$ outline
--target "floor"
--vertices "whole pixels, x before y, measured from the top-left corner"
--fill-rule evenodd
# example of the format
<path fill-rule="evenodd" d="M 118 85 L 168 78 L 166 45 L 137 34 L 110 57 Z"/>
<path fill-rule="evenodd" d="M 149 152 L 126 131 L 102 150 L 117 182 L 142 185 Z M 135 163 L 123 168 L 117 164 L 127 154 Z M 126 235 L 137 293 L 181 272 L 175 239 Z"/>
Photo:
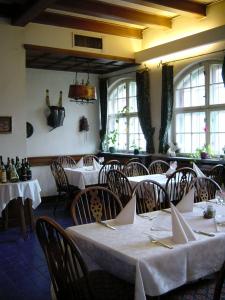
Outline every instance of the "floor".
<path fill-rule="evenodd" d="M 10 228 L 6 231 L 0 231 L 0 300 L 50 300 L 50 279 L 46 262 L 43 253 L 36 236 L 34 232 L 29 232 L 28 238 L 24 241 L 21 235 L 19 227 L 13 227 L 15 228 Z M 54 219 L 65 228 L 73 224 L 68 211 L 66 211 L 64 207 L 58 206 Z M 52 217 L 53 217 L 53 210 L 51 202 L 50 203 L 42 204 L 34 211 L 36 216 L 46 215 Z"/>

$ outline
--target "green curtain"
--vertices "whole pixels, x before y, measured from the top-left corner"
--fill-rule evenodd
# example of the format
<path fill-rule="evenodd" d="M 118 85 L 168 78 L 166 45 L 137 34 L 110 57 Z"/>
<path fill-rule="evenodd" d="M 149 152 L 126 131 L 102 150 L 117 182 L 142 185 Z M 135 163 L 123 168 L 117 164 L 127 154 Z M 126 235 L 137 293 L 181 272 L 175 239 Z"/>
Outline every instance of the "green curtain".
<path fill-rule="evenodd" d="M 225 55 L 224 57 L 222 69 L 222 76 L 224 85 L 225 87 Z"/>
<path fill-rule="evenodd" d="M 105 78 L 101 78 L 99 82 L 100 101 L 100 106 L 101 120 L 100 139 L 100 149 L 102 152 L 103 148 L 103 144 L 106 133 L 107 119 L 107 83 L 107 79 Z"/>
<path fill-rule="evenodd" d="M 162 68 L 162 87 L 161 108 L 161 126 L 159 136 L 159 153 L 165 153 L 168 149 L 168 131 L 171 124 L 172 119 L 173 107 L 173 66 L 163 65 Z"/>
<path fill-rule="evenodd" d="M 136 72 L 137 96 L 137 103 L 138 115 L 140 123 L 144 136 L 146 140 L 146 151 L 149 153 L 155 153 L 153 138 L 154 133 L 155 129 L 151 125 L 151 112 L 150 91 L 150 84 L 149 71 L 147 69 Z"/>

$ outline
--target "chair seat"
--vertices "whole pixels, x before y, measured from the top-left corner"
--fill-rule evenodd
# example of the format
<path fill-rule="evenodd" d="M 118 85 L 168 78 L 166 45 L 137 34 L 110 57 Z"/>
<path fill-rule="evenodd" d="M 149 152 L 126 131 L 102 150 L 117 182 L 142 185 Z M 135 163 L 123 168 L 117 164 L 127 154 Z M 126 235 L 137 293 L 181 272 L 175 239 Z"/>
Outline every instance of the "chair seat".
<path fill-rule="evenodd" d="M 88 277 L 88 278 L 92 292 L 96 300 L 133 300 L 134 298 L 134 285 L 131 284 L 112 275 L 104 271 L 100 270 L 97 270 L 89 272 Z"/>

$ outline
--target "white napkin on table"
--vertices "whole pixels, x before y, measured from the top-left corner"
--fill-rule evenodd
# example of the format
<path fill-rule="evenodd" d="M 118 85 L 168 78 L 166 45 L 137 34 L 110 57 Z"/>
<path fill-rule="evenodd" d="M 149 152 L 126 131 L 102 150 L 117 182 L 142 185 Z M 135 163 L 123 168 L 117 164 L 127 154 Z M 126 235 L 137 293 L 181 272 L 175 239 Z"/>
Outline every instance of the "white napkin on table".
<path fill-rule="evenodd" d="M 194 199 L 195 189 L 193 188 L 185 195 L 184 195 L 180 202 L 176 205 L 176 209 L 177 208 L 179 212 L 192 212 L 193 210 Z"/>
<path fill-rule="evenodd" d="M 196 237 L 193 231 L 186 221 L 185 221 L 183 217 L 174 205 L 171 202 L 171 210 L 172 226 L 172 230 L 173 236 L 172 238 L 175 243 L 181 243 L 181 244 L 196 240 Z"/>
<path fill-rule="evenodd" d="M 195 163 L 193 163 L 193 169 L 196 173 L 198 178 L 199 177 L 206 177 L 206 175 L 199 169 Z"/>
<path fill-rule="evenodd" d="M 175 161 L 170 163 L 170 167 L 169 168 L 165 174 L 167 175 L 165 176 L 168 176 L 172 174 L 176 171 L 177 166 L 177 162 Z"/>
<path fill-rule="evenodd" d="M 131 199 L 122 210 L 116 218 L 116 222 L 122 225 L 128 224 L 132 224 L 135 223 L 136 217 L 136 195 L 131 198 Z"/>
<path fill-rule="evenodd" d="M 93 159 L 93 170 L 100 170 L 102 166 L 95 160 L 97 159 Z"/>
<path fill-rule="evenodd" d="M 84 166 L 83 157 L 77 162 L 76 167 L 79 168 L 83 168 Z"/>

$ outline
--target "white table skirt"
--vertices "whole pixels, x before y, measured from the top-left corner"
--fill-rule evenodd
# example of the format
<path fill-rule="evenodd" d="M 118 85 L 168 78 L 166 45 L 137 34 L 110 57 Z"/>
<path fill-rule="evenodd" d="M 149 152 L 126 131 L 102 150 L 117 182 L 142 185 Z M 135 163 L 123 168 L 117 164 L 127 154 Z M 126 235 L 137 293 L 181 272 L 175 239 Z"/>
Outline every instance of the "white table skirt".
<path fill-rule="evenodd" d="M 135 185 L 141 181 L 146 180 L 153 180 L 157 182 L 163 186 L 165 188 L 166 183 L 168 178 L 167 179 L 166 175 L 162 174 L 153 174 L 149 175 L 144 175 L 140 176 L 128 177 L 128 179 L 133 189 L 135 186 Z"/>
<path fill-rule="evenodd" d="M 64 168 L 65 171 L 69 182 L 69 184 L 76 186 L 81 189 L 85 189 L 85 186 L 88 185 L 93 185 L 98 183 L 98 178 L 99 170 L 94 170 L 92 166 L 88 166 L 90 167 L 76 168 Z"/>
<path fill-rule="evenodd" d="M 197 234 L 197 241 L 190 242 L 187 244 L 174 244 L 172 240 L 171 223 L 171 215 L 162 211 L 152 212 L 158 217 L 150 221 L 137 216 L 136 223 L 131 225 L 115 225 L 114 219 L 107 222 L 114 224 L 117 230 L 112 230 L 95 223 L 69 227 L 67 231 L 77 243 L 81 250 L 93 259 L 102 268 L 124 279 L 135 283 L 135 300 L 145 300 L 145 294 L 152 296 L 161 295 L 186 283 L 217 271 L 220 269 L 225 259 L 225 227 L 221 227 L 221 232 L 217 232 L 213 219 L 204 219 L 202 216 L 202 208 L 196 207 L 193 213 L 189 213 L 183 214 L 191 226 L 196 229 L 217 233 L 215 237 L 209 237 Z M 164 241 L 173 246 L 173 250 L 151 243 L 149 240 L 148 233 Z M 220 211 L 225 216 L 225 207 L 220 207 L 215 204 Z"/>
<path fill-rule="evenodd" d="M 24 181 L 13 183 L 8 182 L 6 183 L 1 183 L 0 186 L 0 217 L 2 213 L 2 212 L 10 201 L 19 197 L 22 198 L 23 203 L 25 201 L 24 200 L 28 198 L 32 200 L 32 206 L 34 210 L 41 202 L 41 198 L 40 193 L 41 189 L 39 183 L 37 179 L 33 179 L 35 180 Z"/>

